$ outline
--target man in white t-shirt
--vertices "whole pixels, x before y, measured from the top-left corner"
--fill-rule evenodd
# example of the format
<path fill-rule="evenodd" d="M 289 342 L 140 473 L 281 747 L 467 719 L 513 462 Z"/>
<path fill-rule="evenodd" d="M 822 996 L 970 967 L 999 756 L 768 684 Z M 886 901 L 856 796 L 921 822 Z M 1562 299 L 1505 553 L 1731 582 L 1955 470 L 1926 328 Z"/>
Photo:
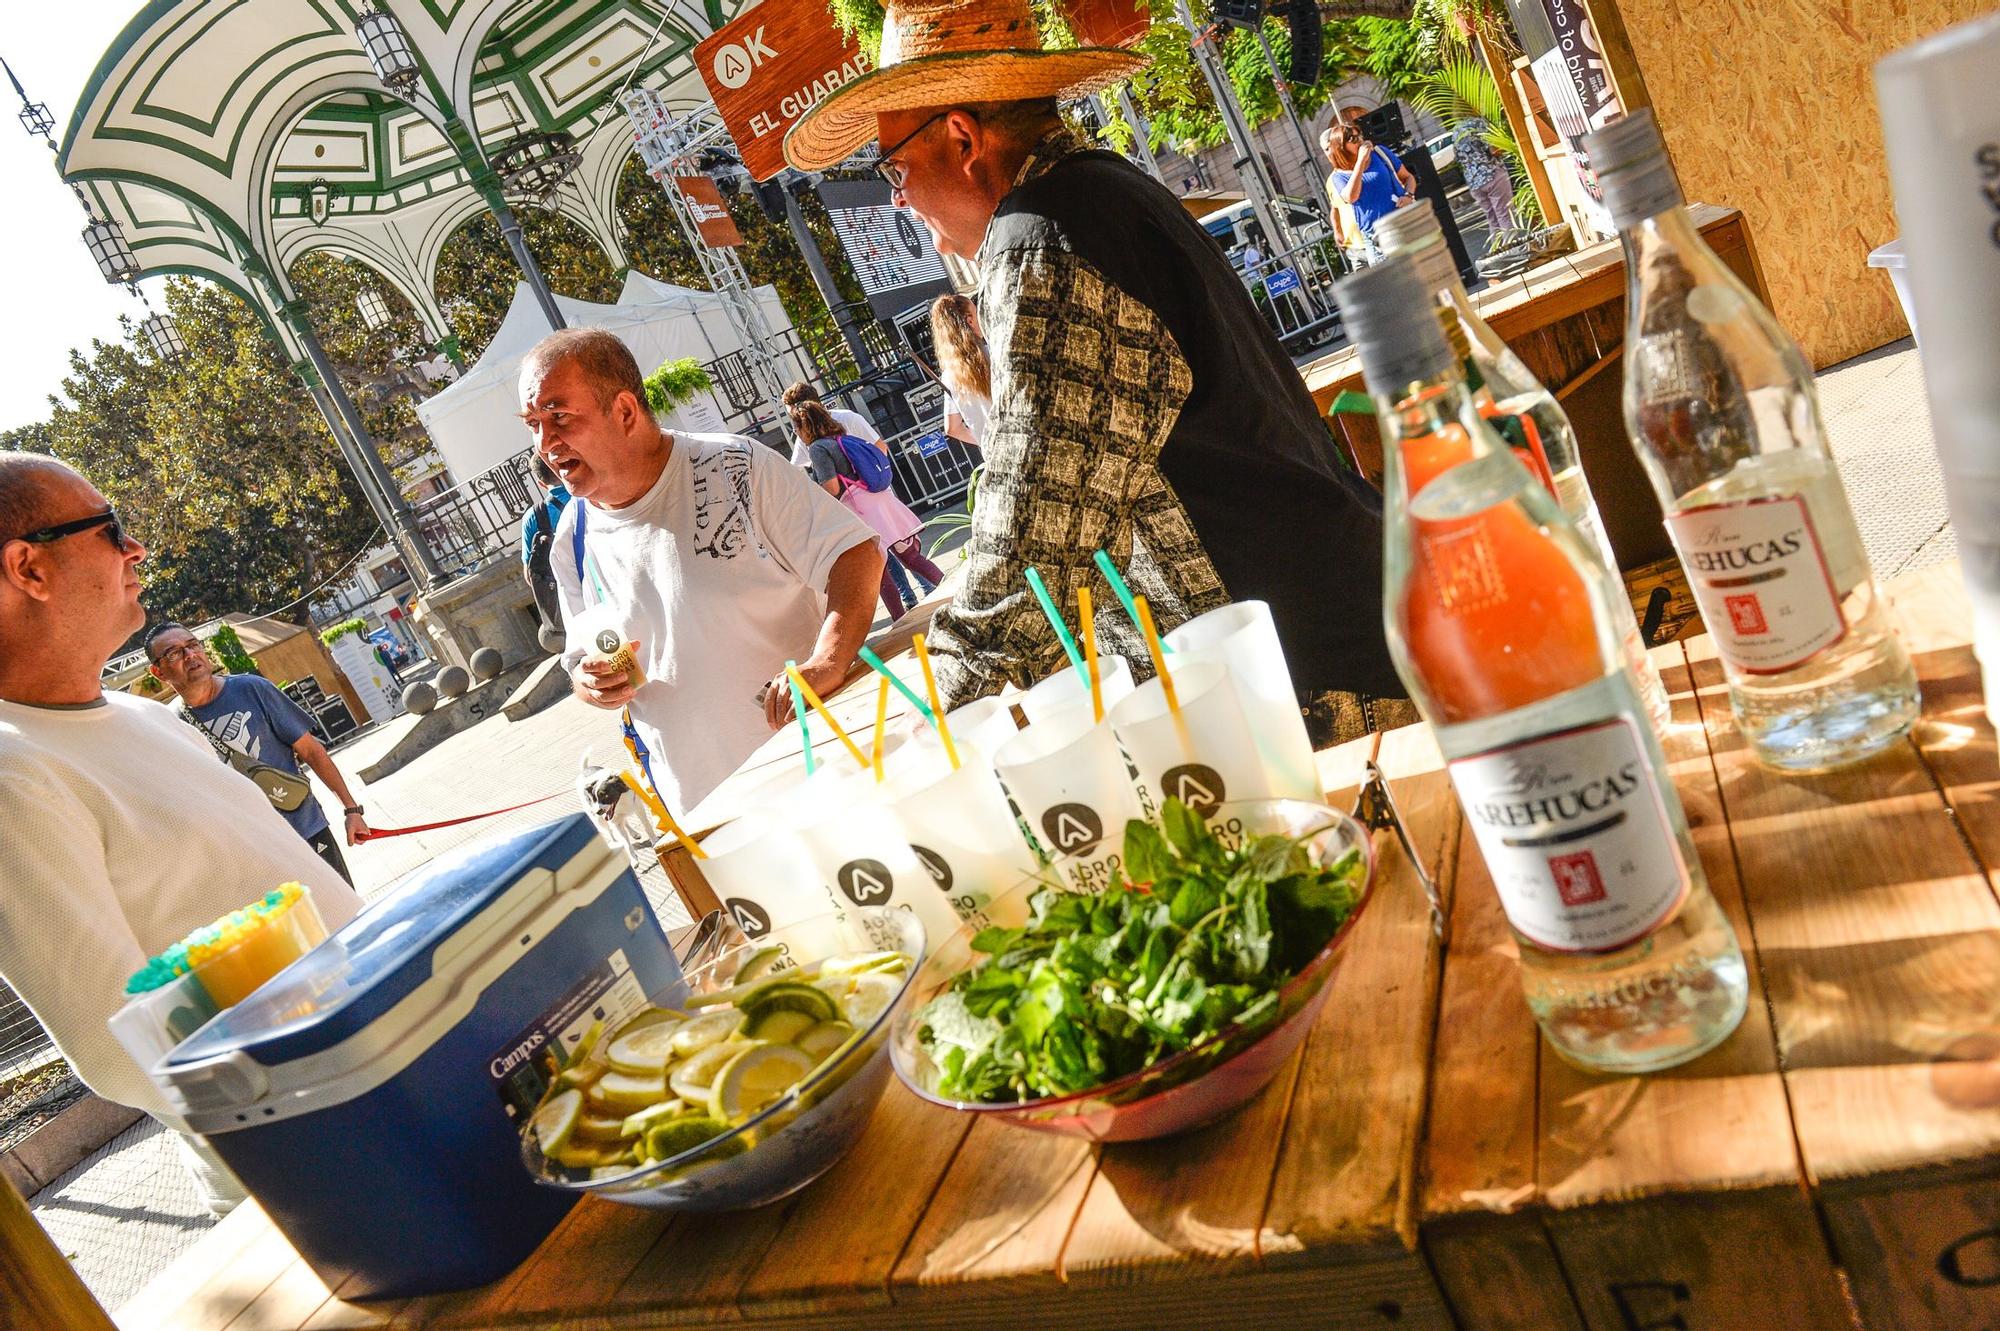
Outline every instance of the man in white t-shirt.
<path fill-rule="evenodd" d="M 866 416 L 850 410 L 828 407 L 829 413 L 842 430 L 869 443 L 879 445 L 881 441 L 880 433 Z M 804 381 L 796 381 L 786 388 L 782 396 L 782 403 L 788 410 L 806 401 L 823 402 L 816 388 Z M 810 470 L 809 448 L 805 441 L 793 438 L 790 460 L 794 466 Z"/>
<path fill-rule="evenodd" d="M 844 681 L 871 622 L 884 559 L 871 528 L 773 451 L 743 436 L 667 433 L 647 409 L 638 365 L 620 339 L 601 329 L 554 332 L 529 353 L 521 372 L 522 413 L 540 454 L 574 496 L 559 522 L 552 554 L 569 646 L 562 658 L 577 696 L 596 707 L 631 710 L 660 797 L 682 810 L 695 804 L 732 772 L 793 710 L 784 665 L 793 658 L 810 686 L 825 695 Z M 600 638 L 613 648 L 633 641 L 643 683 L 637 686 L 602 653 Z"/>
<path fill-rule="evenodd" d="M 253 783 L 220 760 L 209 743 L 169 707 L 100 688 L 106 661 L 144 622 L 137 568 L 147 551 L 123 531 L 107 501 L 83 477 L 51 458 L 0 451 L 0 830 L 0 977 L 26 1002 L 83 1082 L 104 1098 L 145 1110 L 178 1127 L 162 1097 L 105 1026 L 124 1001 L 127 977 L 187 933 L 291 880 L 305 883 L 330 930 L 348 922 L 361 907 L 356 893 L 290 827 Z M 210 1156 L 191 1167 L 215 1210 L 242 1196 Z"/>

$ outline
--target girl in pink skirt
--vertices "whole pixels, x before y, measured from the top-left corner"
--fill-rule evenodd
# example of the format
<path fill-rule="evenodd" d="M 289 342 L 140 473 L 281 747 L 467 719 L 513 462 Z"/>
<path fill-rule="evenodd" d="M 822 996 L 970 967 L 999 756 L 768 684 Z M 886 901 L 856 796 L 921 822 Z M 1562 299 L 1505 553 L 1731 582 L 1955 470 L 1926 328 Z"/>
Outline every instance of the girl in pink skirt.
<path fill-rule="evenodd" d="M 922 520 L 894 494 L 893 487 L 871 492 L 861 480 L 842 448 L 843 431 L 820 402 L 807 400 L 790 409 L 790 418 L 799 439 L 807 448 L 811 476 L 873 529 L 888 552 L 879 594 L 892 622 L 905 614 L 906 604 L 891 570 L 897 563 L 932 589 L 942 581 L 942 572 L 921 550 Z M 863 447 L 875 447 L 887 453 L 886 443 L 853 441 Z"/>

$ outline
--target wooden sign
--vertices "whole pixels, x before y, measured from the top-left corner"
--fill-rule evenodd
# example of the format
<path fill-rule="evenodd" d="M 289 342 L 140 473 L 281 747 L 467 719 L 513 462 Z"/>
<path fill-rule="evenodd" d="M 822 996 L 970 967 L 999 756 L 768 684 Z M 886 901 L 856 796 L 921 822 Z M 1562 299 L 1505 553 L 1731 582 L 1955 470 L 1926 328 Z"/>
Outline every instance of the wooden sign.
<path fill-rule="evenodd" d="M 702 175 L 675 175 L 673 181 L 680 191 L 693 217 L 702 240 L 710 248 L 717 249 L 738 246 L 744 242 L 714 180 Z"/>
<path fill-rule="evenodd" d="M 752 177 L 762 182 L 785 168 L 782 149 L 783 136 L 804 113 L 839 87 L 870 71 L 873 65 L 859 48 L 836 29 L 825 4 L 794 1 L 786 4 L 757 4 L 696 45 L 695 64 Z"/>

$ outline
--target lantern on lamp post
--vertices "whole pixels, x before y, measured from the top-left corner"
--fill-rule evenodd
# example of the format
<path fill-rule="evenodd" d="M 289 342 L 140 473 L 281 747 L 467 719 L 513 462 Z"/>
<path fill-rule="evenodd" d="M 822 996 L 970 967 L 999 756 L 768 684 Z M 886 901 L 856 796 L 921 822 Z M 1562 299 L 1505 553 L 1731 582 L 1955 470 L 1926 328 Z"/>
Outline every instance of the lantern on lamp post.
<path fill-rule="evenodd" d="M 115 222 L 94 218 L 82 234 L 86 245 L 108 284 L 129 284 L 138 278 L 141 270 L 120 228 Z"/>
<path fill-rule="evenodd" d="M 365 325 L 372 330 L 381 330 L 393 321 L 393 312 L 384 296 L 375 288 L 364 288 L 357 294 L 356 303 L 360 315 Z"/>
<path fill-rule="evenodd" d="M 371 8 L 359 15 L 356 21 L 356 34 L 374 71 L 384 86 L 406 98 L 414 91 L 421 77 L 421 70 L 413 48 L 393 15 Z"/>
<path fill-rule="evenodd" d="M 164 363 L 178 360 L 187 354 L 188 348 L 175 323 L 168 317 L 158 314 L 151 314 L 138 325 L 155 354 Z"/>

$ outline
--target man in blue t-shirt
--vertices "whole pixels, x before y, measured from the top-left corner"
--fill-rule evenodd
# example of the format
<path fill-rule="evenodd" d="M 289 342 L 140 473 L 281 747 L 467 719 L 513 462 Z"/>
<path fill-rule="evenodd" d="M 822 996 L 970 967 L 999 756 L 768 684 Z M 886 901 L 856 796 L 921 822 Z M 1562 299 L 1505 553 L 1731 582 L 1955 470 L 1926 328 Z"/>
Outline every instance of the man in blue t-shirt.
<path fill-rule="evenodd" d="M 308 766 L 327 786 L 343 805 L 346 844 L 353 845 L 369 833 L 363 812 L 321 741 L 313 734 L 308 714 L 274 685 L 257 674 L 217 676 L 198 639 L 181 624 L 167 622 L 153 628 L 143 643 L 154 674 L 175 688 L 186 715 L 216 742 L 254 761 L 301 777 Z M 309 797 L 296 809 L 282 814 L 297 833 L 343 878 L 351 881 L 339 844 L 318 799 Z"/>

